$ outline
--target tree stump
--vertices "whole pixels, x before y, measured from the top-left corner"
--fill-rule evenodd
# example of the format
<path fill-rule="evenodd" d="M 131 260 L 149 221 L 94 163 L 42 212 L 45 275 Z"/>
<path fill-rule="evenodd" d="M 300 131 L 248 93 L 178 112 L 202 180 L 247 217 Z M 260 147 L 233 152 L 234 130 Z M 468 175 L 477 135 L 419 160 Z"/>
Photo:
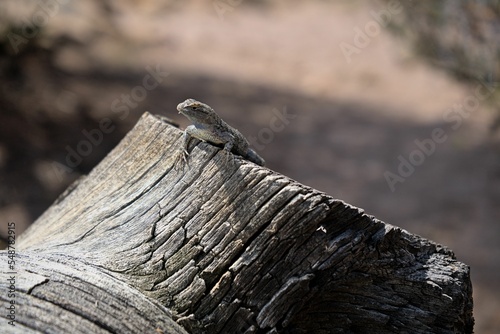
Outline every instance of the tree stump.
<path fill-rule="evenodd" d="M 472 333 L 473 326 L 470 272 L 468 266 L 456 260 L 451 250 L 371 217 L 359 209 L 272 171 L 227 153 L 212 145 L 194 140 L 189 147 L 190 154 L 187 164 L 174 160 L 182 142 L 181 131 L 158 117 L 145 113 L 135 127 L 109 155 L 88 175 L 75 182 L 16 242 L 15 270 L 3 267 L 2 290 L 7 292 L 9 276 L 15 276 L 15 327 L 8 324 L 7 312 L 3 307 L 1 328 L 3 333 L 382 333 Z M 0 295 L 3 305 L 8 305 L 10 299 L 5 292 Z M 3 264 L 8 262 L 8 251 L 2 251 Z"/>

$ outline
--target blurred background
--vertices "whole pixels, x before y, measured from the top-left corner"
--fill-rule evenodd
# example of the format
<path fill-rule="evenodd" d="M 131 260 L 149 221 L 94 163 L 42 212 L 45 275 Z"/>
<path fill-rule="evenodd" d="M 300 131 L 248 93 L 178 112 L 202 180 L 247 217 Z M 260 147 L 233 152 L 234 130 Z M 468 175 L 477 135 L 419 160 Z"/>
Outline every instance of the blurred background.
<path fill-rule="evenodd" d="M 8 222 L 15 222 L 18 235 L 40 215 L 72 181 L 91 170 L 120 141 L 145 111 L 166 116 L 186 127 L 189 123 L 174 110 L 177 104 L 190 96 L 211 105 L 225 120 L 252 139 L 255 150 L 266 159 L 268 167 L 301 182 L 361 208 L 384 221 L 452 248 L 458 259 L 471 266 L 474 291 L 476 333 L 500 333 L 500 177 L 500 3 L 496 1 L 352 1 L 218 0 L 210 1 L 98 0 L 86 1 L 62 0 L 1 0 L 0 9 L 0 246 L 5 247 Z"/>

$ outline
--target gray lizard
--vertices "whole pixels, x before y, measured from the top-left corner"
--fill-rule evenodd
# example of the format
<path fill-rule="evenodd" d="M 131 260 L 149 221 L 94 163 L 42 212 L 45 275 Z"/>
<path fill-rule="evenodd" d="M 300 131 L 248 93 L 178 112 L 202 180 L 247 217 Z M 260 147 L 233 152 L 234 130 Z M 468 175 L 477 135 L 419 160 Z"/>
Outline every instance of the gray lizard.
<path fill-rule="evenodd" d="M 186 117 L 194 124 L 187 127 L 184 132 L 183 157 L 185 161 L 188 155 L 187 148 L 192 137 L 217 145 L 224 145 L 225 152 L 231 152 L 241 156 L 246 159 L 259 165 L 264 166 L 265 162 L 263 158 L 258 155 L 253 149 L 249 148 L 249 143 L 245 137 L 236 129 L 232 127 L 222 120 L 218 114 L 208 105 L 193 99 L 188 99 L 178 105 L 177 110 Z"/>

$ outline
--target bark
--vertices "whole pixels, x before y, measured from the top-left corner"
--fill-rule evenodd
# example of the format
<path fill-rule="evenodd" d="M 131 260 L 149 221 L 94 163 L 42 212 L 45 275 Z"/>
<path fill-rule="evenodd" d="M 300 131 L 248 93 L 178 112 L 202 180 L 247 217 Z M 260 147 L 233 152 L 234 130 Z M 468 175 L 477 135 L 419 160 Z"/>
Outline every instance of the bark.
<path fill-rule="evenodd" d="M 468 266 L 456 260 L 451 250 L 368 216 L 361 210 L 274 172 L 227 153 L 210 144 L 192 141 L 187 165 L 175 159 L 182 143 L 181 131 L 159 118 L 146 113 L 136 126 L 108 156 L 87 176 L 76 182 L 17 241 L 17 302 L 22 305 L 16 314 L 17 327 L 29 328 L 34 332 L 62 332 L 133 333 L 274 333 L 471 333 L 473 326 L 470 272 Z M 1 329 L 13 330 L 3 321 Z M 5 262 L 8 253 L 2 252 Z M 7 300 L 5 292 L 0 299 Z"/>

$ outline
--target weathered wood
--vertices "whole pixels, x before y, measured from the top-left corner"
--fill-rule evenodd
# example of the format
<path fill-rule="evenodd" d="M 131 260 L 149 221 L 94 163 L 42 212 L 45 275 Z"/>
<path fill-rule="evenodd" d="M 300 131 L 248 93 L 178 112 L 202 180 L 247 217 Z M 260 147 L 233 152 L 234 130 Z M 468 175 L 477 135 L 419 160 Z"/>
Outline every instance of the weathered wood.
<path fill-rule="evenodd" d="M 137 327 L 159 328 L 165 332 L 171 318 L 190 333 L 252 333 L 256 332 L 331 333 L 471 333 L 473 327 L 471 285 L 468 266 L 457 261 L 449 249 L 377 220 L 358 209 L 265 168 L 250 163 L 206 143 L 194 142 L 190 147 L 189 165 L 175 164 L 174 157 L 181 144 L 180 131 L 156 117 L 146 113 L 135 127 L 113 151 L 86 177 L 81 180 L 46 211 L 21 238 L 19 264 L 23 270 L 18 277 L 34 275 L 21 293 L 24 306 L 16 316 L 20 323 L 42 333 L 53 324 L 56 333 L 66 324 L 83 332 L 136 332 Z M 118 318 L 112 303 L 130 306 L 126 317 Z M 92 302 L 102 306 L 98 313 L 87 308 Z M 116 319 L 121 319 L 126 330 L 117 327 Z M 38 314 L 44 319 L 42 323 L 33 321 Z M 68 316 L 58 317 L 64 310 Z"/>
<path fill-rule="evenodd" d="M 1 305 L 9 305 L 11 299 L 15 301 L 15 327 L 2 320 L 0 333 L 100 333 L 187 333 L 173 321 L 170 311 L 161 305 L 125 283 L 113 277 L 101 268 L 61 254 L 50 255 L 46 254 L 40 255 L 33 252 L 23 252 L 16 257 L 16 274 L 8 275 L 15 278 L 16 296 L 10 299 L 5 292 L 0 295 Z M 0 285 L 1 291 L 8 291 L 8 281 L 3 276 Z M 2 315 L 7 315 L 3 310 Z"/>

